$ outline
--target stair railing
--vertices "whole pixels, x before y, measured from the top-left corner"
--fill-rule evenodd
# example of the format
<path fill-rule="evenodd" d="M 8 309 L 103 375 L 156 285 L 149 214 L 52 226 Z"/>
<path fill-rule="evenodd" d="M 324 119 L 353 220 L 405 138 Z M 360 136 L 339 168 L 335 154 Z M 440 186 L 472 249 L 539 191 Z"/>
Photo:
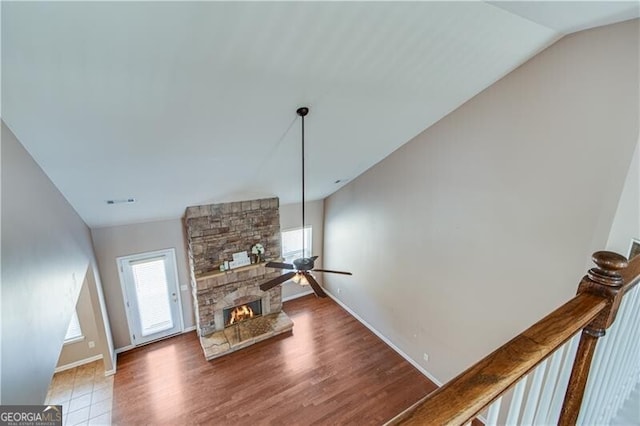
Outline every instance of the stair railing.
<path fill-rule="evenodd" d="M 594 253 L 592 258 L 596 266 L 588 271 L 579 284 L 576 296 L 499 348 L 435 391 L 423 398 L 387 423 L 389 425 L 465 425 L 473 421 L 481 413 L 486 414 L 486 425 L 495 424 L 499 414 L 502 395 L 510 390 L 511 408 L 506 424 L 546 424 L 573 425 L 577 422 L 593 356 L 598 340 L 613 323 L 623 298 L 640 280 L 640 255 L 628 262 L 625 257 L 611 252 L 602 251 Z M 561 363 L 567 363 L 573 354 L 579 333 L 580 337 L 570 376 L 566 385 L 555 381 L 547 395 L 540 395 L 543 380 L 558 372 Z M 556 416 L 553 420 L 553 394 L 558 388 L 565 389 L 562 406 L 558 403 Z M 528 394 L 534 394 L 538 399 L 521 413 L 521 402 L 526 387 Z M 533 380 L 527 385 L 528 374 L 533 372 Z M 545 370 L 550 359 L 550 371 Z"/>

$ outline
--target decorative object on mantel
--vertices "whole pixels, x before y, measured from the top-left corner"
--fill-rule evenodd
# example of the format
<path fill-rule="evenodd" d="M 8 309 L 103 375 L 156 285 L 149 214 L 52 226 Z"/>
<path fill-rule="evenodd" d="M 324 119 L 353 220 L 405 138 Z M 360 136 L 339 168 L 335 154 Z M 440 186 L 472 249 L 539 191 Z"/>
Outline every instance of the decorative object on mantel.
<path fill-rule="evenodd" d="M 317 297 L 328 297 L 319 284 L 311 274 L 311 271 L 335 273 L 346 275 L 353 275 L 349 272 L 321 269 L 314 269 L 314 263 L 318 256 L 309 257 L 309 258 L 304 257 L 304 249 L 302 249 L 303 257 L 294 260 L 292 264 L 277 262 L 268 262 L 265 266 L 271 268 L 290 270 L 290 271 L 266 282 L 260 285 L 261 290 L 266 291 L 288 280 L 292 279 L 297 283 L 303 285 L 310 284 Z M 301 107 L 296 110 L 297 115 L 301 117 L 301 159 L 302 181 L 302 229 L 305 225 L 305 126 L 305 117 L 310 110 L 306 107 Z M 305 238 L 303 232 L 302 237 L 302 247 L 305 248 Z"/>
<path fill-rule="evenodd" d="M 233 261 L 229 262 L 229 269 L 233 269 L 251 264 L 251 261 L 246 251 L 242 251 L 244 252 L 233 253 L 232 255 L 233 257 Z"/>
<path fill-rule="evenodd" d="M 256 257 L 256 259 L 255 263 L 259 263 L 263 260 L 261 258 L 265 251 L 264 247 L 261 243 L 257 243 L 252 246 L 251 251 Z"/>

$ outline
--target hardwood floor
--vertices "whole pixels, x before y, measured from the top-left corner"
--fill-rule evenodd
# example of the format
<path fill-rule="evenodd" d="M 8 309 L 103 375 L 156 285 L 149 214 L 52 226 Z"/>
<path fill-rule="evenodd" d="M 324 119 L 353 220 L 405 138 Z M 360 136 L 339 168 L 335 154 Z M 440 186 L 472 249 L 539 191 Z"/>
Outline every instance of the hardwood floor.
<path fill-rule="evenodd" d="M 209 362 L 205 360 L 195 332 L 176 337 L 121 354 L 118 358 L 118 371 L 115 375 L 112 420 L 117 425 L 150 424 L 230 424 L 239 425 L 382 424 L 437 387 L 331 299 L 318 299 L 312 295 L 284 303 L 284 309 L 294 322 L 293 332 L 270 339 L 224 357 Z"/>

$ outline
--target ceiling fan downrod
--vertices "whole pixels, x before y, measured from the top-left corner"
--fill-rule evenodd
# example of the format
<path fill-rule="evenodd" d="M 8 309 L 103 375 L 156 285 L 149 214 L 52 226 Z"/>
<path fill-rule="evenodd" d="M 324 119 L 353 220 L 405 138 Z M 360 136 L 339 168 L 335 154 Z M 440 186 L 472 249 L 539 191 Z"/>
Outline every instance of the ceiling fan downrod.
<path fill-rule="evenodd" d="M 301 156 L 302 190 L 302 252 L 303 250 L 302 256 L 304 259 L 305 255 L 305 233 L 304 229 L 305 225 L 305 117 L 309 112 L 309 107 L 301 107 L 296 110 L 296 113 L 302 118 L 301 125 L 301 146 L 302 144 L 301 152 Z"/>

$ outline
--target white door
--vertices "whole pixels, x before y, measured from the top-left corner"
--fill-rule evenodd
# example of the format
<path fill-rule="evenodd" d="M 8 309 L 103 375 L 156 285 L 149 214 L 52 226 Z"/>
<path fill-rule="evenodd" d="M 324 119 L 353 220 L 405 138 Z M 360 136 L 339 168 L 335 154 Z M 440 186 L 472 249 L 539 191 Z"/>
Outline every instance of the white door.
<path fill-rule="evenodd" d="M 128 322 L 133 345 L 139 345 L 181 332 L 183 328 L 180 298 L 178 290 L 176 265 L 174 249 L 164 250 L 117 258 L 125 302 Z"/>

